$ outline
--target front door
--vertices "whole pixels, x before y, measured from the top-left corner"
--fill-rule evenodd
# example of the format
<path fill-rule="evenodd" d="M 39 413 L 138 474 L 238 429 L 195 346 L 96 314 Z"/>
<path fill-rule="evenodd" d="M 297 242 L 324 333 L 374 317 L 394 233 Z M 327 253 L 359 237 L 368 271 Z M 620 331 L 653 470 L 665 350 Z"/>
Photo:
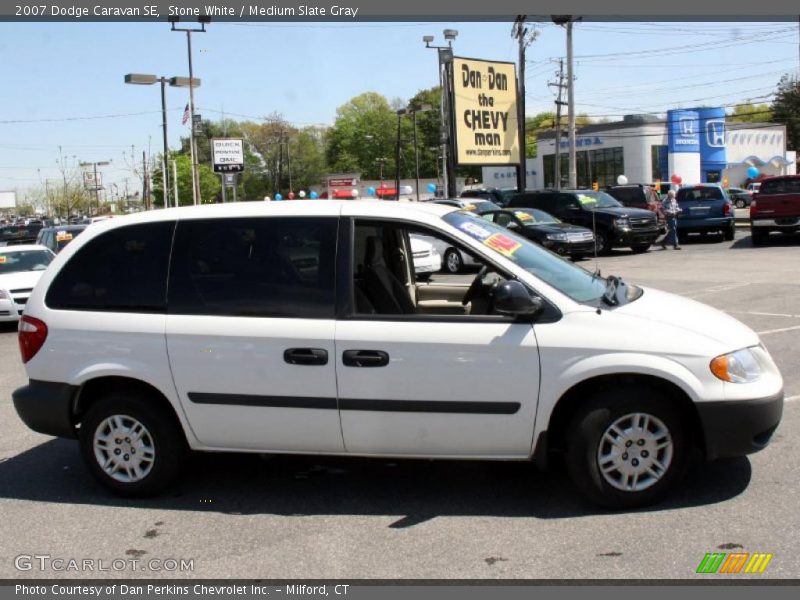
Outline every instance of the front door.
<path fill-rule="evenodd" d="M 387 220 L 380 222 L 354 222 L 352 250 L 352 311 L 336 322 L 336 360 L 340 413 L 346 449 L 350 454 L 457 457 L 524 457 L 530 455 L 539 384 L 539 357 L 533 326 L 494 314 L 491 308 L 490 287 L 505 275 L 490 268 L 486 273 L 477 272 L 481 265 L 466 274 L 435 273 L 427 282 L 416 282 L 407 240 L 409 234 L 432 236 L 443 235 L 431 229 L 419 231 L 404 222 Z M 472 283 L 472 296 L 465 306 L 461 302 Z M 458 247 L 458 243 L 448 238 L 445 243 Z"/>

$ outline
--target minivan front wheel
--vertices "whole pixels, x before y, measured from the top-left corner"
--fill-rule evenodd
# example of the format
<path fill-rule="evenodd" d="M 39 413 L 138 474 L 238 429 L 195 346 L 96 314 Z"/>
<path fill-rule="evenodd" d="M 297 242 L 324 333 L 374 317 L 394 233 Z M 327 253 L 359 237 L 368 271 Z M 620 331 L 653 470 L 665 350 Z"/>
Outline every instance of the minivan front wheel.
<path fill-rule="evenodd" d="M 576 486 L 594 502 L 606 507 L 619 509 L 641 507 L 660 501 L 674 486 L 683 474 L 687 456 L 687 436 L 681 419 L 668 401 L 655 390 L 637 387 L 619 391 L 610 391 L 597 394 L 574 415 L 568 431 L 566 463 L 571 477 Z"/>
<path fill-rule="evenodd" d="M 162 491 L 177 477 L 187 451 L 182 431 L 165 409 L 150 399 L 127 393 L 116 392 L 109 394 L 92 405 L 82 420 L 79 439 L 82 455 L 93 475 L 104 485 L 120 495 L 138 497 L 153 495 Z"/>

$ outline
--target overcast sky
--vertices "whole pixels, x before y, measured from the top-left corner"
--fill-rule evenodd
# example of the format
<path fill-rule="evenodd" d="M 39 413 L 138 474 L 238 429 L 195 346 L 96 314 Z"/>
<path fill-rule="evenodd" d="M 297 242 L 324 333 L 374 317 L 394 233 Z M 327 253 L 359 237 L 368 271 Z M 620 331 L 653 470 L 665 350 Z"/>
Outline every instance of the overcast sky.
<path fill-rule="evenodd" d="M 123 75 L 130 72 L 188 76 L 185 34 L 171 32 L 167 23 L 0 23 L 0 59 L 4 65 L 0 112 L 0 190 L 17 189 L 22 200 L 26 189 L 42 180 L 58 178 L 59 145 L 66 161 L 114 160 L 106 170 L 105 184 L 129 182 L 132 190 L 140 186 L 130 168 L 132 152 L 140 162 L 142 149 L 157 153 L 162 145 L 159 87 L 123 85 Z M 205 118 L 218 119 L 221 111 L 235 119 L 255 119 L 277 112 L 296 125 L 333 124 L 337 107 L 366 90 L 406 100 L 419 90 L 438 84 L 436 52 L 423 48 L 422 35 L 433 34 L 440 43 L 442 29 L 452 27 L 460 32 L 454 47 L 457 56 L 515 61 L 518 54 L 509 23 L 385 23 L 323 24 L 211 23 L 207 32 L 193 36 L 195 75 L 203 80 L 196 96 L 197 111 Z M 579 23 L 575 25 L 575 93 L 577 112 L 613 118 L 629 113 L 662 112 L 673 107 L 730 105 L 750 99 L 768 102 L 782 73 L 798 73 L 798 23 L 759 23 Z M 566 54 L 564 28 L 542 23 L 537 40 L 529 47 L 526 83 L 528 115 L 553 108 L 554 89 L 545 84 L 554 78 L 558 59 Z M 179 136 L 189 132 L 179 124 L 188 95 L 185 89 L 168 89 L 170 146 L 177 147 Z"/>

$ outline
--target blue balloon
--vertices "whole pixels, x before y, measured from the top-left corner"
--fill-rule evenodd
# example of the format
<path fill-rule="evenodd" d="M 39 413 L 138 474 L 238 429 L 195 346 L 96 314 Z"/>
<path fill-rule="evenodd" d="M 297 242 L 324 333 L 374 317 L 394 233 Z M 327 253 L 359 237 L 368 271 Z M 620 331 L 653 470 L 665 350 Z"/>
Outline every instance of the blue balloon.
<path fill-rule="evenodd" d="M 376 194 L 376 189 L 373 187 L 369 187 L 367 190 L 368 195 L 371 196 L 375 196 Z"/>
<path fill-rule="evenodd" d="M 280 201 L 283 200 L 283 196 L 279 193 L 277 194 L 276 194 L 274 198 L 276 201 Z"/>
<path fill-rule="evenodd" d="M 429 183 L 428 185 L 427 183 L 427 188 L 428 192 L 433 193 L 435 193 L 437 188 L 436 184 L 434 183 Z"/>
<path fill-rule="evenodd" d="M 756 166 L 752 166 L 747 169 L 747 174 L 750 179 L 757 177 L 759 174 L 759 170 Z"/>
<path fill-rule="evenodd" d="M 311 191 L 309 195 L 310 198 L 313 199 L 317 199 L 318 197 L 318 196 L 317 192 L 313 191 Z"/>

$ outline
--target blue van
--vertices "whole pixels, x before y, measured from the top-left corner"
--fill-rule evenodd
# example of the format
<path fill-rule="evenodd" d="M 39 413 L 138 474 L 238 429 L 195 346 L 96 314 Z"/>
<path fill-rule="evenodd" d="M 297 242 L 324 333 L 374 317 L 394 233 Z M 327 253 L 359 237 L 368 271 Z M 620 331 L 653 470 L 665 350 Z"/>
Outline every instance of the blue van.
<path fill-rule="evenodd" d="M 719 185 L 707 184 L 698 184 L 681 187 L 677 192 L 676 198 L 682 211 L 678 216 L 677 227 L 680 243 L 684 242 L 690 233 L 706 234 L 711 233 L 721 233 L 726 241 L 733 241 L 735 234 L 735 220 L 733 206 L 725 192 Z"/>

